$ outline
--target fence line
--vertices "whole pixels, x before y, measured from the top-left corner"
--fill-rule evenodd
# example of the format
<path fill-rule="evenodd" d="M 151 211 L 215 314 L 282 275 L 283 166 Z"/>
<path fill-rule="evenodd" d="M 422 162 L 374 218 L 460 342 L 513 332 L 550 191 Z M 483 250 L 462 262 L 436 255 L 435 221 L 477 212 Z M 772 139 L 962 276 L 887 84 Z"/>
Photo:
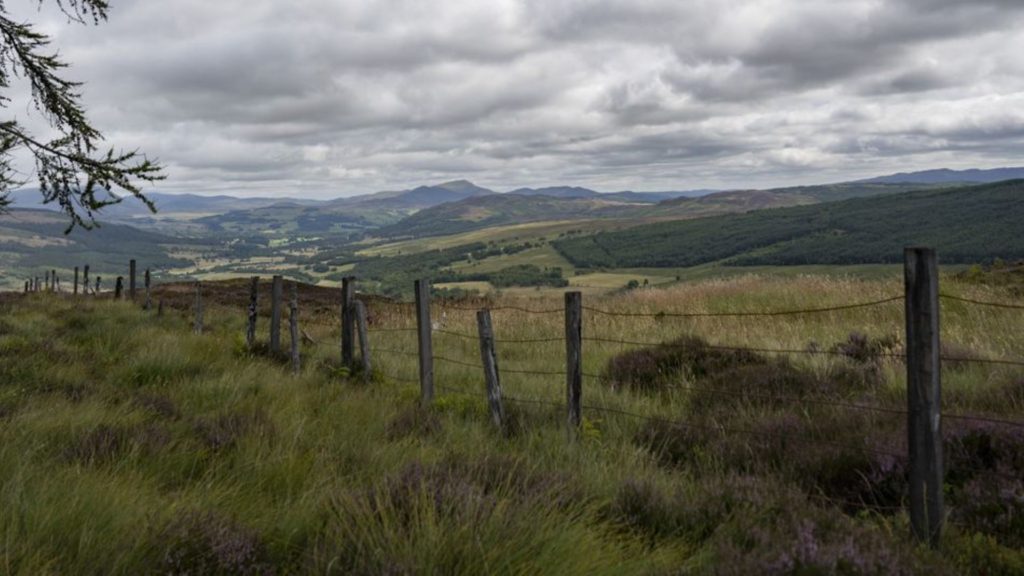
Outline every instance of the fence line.
<path fill-rule="evenodd" d="M 676 318 L 715 317 L 769 317 L 833 312 L 877 306 L 903 300 L 904 296 L 895 296 L 875 301 L 821 308 L 773 311 L 727 312 L 720 313 L 702 312 L 689 313 L 677 312 L 635 313 L 617 312 L 584 306 L 584 310 L 597 314 L 614 317 L 644 317 L 659 318 L 672 317 Z"/>
<path fill-rule="evenodd" d="M 910 517 L 915 536 L 937 547 L 944 519 L 941 488 L 943 480 L 941 418 L 1024 429 L 1024 422 L 993 415 L 943 412 L 939 404 L 943 363 L 968 363 L 999 366 L 1024 366 L 1024 359 L 946 356 L 940 353 L 938 320 L 941 300 L 1002 309 L 1024 310 L 1024 305 L 985 301 L 939 293 L 937 262 L 933 249 L 908 247 L 904 252 L 905 294 L 875 300 L 817 308 L 724 312 L 667 312 L 633 313 L 583 306 L 580 292 L 566 292 L 564 308 L 536 309 L 516 305 L 468 307 L 441 301 L 430 305 L 431 287 L 425 280 L 415 281 L 415 302 L 379 302 L 383 306 L 414 307 L 416 327 L 368 327 L 362 302 L 355 300 L 355 277 L 345 277 L 342 290 L 340 340 L 342 363 L 355 370 L 354 327 L 357 323 L 364 381 L 371 382 L 370 355 L 380 353 L 419 359 L 419 378 L 407 378 L 375 369 L 397 383 L 419 383 L 423 405 L 431 406 L 435 387 L 443 392 L 483 398 L 490 404 L 493 419 L 504 431 L 502 401 L 567 410 L 570 440 L 580 436 L 583 411 L 621 416 L 718 434 L 724 433 L 849 449 L 905 460 L 910 463 Z M 907 409 L 901 409 L 875 404 L 805 395 L 785 395 L 762 390 L 733 391 L 716 387 L 679 383 L 672 388 L 700 394 L 862 411 L 906 418 L 908 433 L 906 454 L 888 446 L 883 449 L 733 426 L 715 422 L 688 421 L 643 414 L 612 406 L 581 402 L 583 377 L 605 383 L 613 382 L 609 376 L 582 372 L 582 343 L 664 348 L 686 348 L 694 345 L 687 342 L 653 342 L 582 336 L 582 312 L 617 318 L 705 318 L 778 317 L 839 312 L 880 306 L 905 301 L 906 353 L 882 352 L 869 354 L 871 359 L 899 359 L 907 364 Z M 542 344 L 564 342 L 566 346 L 566 370 L 533 370 L 504 366 L 499 372 L 495 344 Z M 565 337 L 496 338 L 489 313 L 504 311 L 533 315 L 565 314 Z M 503 394 L 498 377 L 503 374 L 566 378 L 566 399 L 560 402 Z M 434 382 L 434 361 L 483 372 L 487 392 L 465 390 Z M 816 355 L 856 358 L 854 354 L 838 349 L 786 349 L 700 343 L 703 350 L 792 355 Z M 434 334 L 480 343 L 480 363 L 434 353 Z M 431 321 L 431 310 L 477 312 L 478 336 L 438 326 Z M 373 347 L 367 334 L 404 332 L 418 333 L 417 351 Z M 276 275 L 272 282 L 270 351 L 280 352 L 280 336 L 282 276 Z M 37 276 L 25 282 L 25 292 L 62 292 L 56 270 L 47 270 L 42 286 Z M 293 285 L 290 319 L 293 367 L 298 374 L 297 287 Z M 248 310 L 247 343 L 251 350 L 254 346 L 258 278 L 253 278 Z M 129 261 L 128 298 L 136 299 L 136 261 Z M 197 281 L 195 307 L 197 333 L 202 327 L 202 304 Z M 123 278 L 118 275 L 114 298 L 124 297 Z M 83 294 L 88 294 L 88 265 L 83 276 Z M 73 291 L 77 294 L 79 268 L 75 268 Z M 318 315 L 311 324 L 337 326 L 338 322 L 317 322 Z M 146 280 L 148 310 L 149 269 Z"/>
<path fill-rule="evenodd" d="M 1009 309 L 1024 310 L 1024 305 L 1017 305 L 1001 303 L 981 301 L 947 294 L 940 294 L 939 297 L 943 299 L 961 302 L 981 306 L 993 307 Z"/>

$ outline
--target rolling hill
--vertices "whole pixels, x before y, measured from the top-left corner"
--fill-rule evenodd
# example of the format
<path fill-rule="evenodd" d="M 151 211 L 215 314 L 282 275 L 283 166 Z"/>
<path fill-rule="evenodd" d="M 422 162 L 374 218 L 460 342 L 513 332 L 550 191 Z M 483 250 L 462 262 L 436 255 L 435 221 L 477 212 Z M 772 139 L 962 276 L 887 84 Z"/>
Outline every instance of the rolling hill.
<path fill-rule="evenodd" d="M 945 263 L 971 263 L 999 257 L 1007 259 L 1024 258 L 1024 237 L 1019 233 L 1024 216 L 1024 179 L 992 184 L 912 192 L 698 219 L 644 225 L 625 230 L 559 240 L 553 246 L 577 267 L 685 267 L 723 260 L 733 265 L 782 265 L 892 263 L 902 261 L 902 247 L 919 243 L 935 247 Z"/>
<path fill-rule="evenodd" d="M 192 246 L 192 241 L 163 235 L 120 224 L 106 224 L 91 231 L 77 228 L 66 236 L 63 232 L 67 225 L 66 217 L 52 211 L 15 209 L 8 213 L 0 215 L 0 268 L 3 272 L 3 284 L 15 287 L 30 275 L 42 275 L 44 269 L 55 268 L 61 271 L 88 264 L 96 274 L 123 272 L 129 260 L 135 257 L 143 267 L 162 268 L 180 266 L 187 263 L 170 255 L 174 247 Z"/>
<path fill-rule="evenodd" d="M 885 184 L 896 183 L 937 184 L 964 183 L 990 183 L 1007 180 L 1024 178 L 1024 167 L 1006 167 L 1008 168 L 955 170 L 945 169 L 938 169 L 895 174 L 867 179 L 860 182 Z"/>

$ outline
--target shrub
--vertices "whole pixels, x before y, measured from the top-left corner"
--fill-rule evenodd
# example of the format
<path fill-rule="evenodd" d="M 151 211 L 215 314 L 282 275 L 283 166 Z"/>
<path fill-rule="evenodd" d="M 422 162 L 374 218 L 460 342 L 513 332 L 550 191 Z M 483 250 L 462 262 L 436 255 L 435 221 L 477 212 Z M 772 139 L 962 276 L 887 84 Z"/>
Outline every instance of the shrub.
<path fill-rule="evenodd" d="M 207 511 L 190 511 L 178 515 L 154 538 L 162 550 L 161 571 L 169 575 L 224 574 L 254 576 L 273 575 L 275 571 L 270 563 L 266 547 L 256 532 L 218 513 Z"/>
<path fill-rule="evenodd" d="M 201 417 L 196 419 L 193 424 L 193 430 L 199 438 L 209 449 L 216 451 L 235 446 L 239 440 L 250 434 L 272 434 L 274 429 L 272 423 L 266 413 L 261 410 L 256 410 L 249 412 L 229 412 L 210 417 Z"/>

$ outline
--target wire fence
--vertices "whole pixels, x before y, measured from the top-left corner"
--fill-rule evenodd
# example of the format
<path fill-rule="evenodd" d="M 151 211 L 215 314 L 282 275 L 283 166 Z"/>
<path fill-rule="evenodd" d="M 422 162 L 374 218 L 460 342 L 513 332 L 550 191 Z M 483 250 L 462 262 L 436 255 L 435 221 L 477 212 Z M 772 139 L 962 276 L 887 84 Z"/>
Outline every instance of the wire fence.
<path fill-rule="evenodd" d="M 761 390 L 728 390 L 680 380 L 671 386 L 676 391 L 798 407 L 816 407 L 863 412 L 906 419 L 909 410 L 871 402 L 806 395 L 785 394 Z M 753 311 L 698 312 L 694 313 L 671 311 L 647 312 L 621 312 L 586 306 L 582 309 L 596 315 L 621 318 L 658 318 L 673 317 L 688 318 L 779 317 L 813 314 L 827 314 L 878 307 L 904 300 L 904 296 L 892 296 L 868 301 L 824 307 L 796 309 Z M 705 350 L 788 356 L 795 355 L 851 358 L 851 352 L 838 349 L 804 348 L 780 348 L 719 344 L 703 344 Z M 623 339 L 603 336 L 583 336 L 582 342 L 600 345 L 610 345 L 626 349 L 647 348 L 684 348 L 692 345 L 685 342 Z M 694 423 L 641 414 L 618 408 L 590 403 L 581 405 L 584 410 L 688 427 L 701 427 Z M 981 423 L 1024 429 L 1024 422 L 995 415 L 943 412 L 942 416 L 951 420 Z M 440 304 L 436 309 L 475 312 L 481 310 L 517 312 L 524 315 L 565 314 L 565 309 L 539 309 L 516 306 L 482 306 L 478 308 Z M 570 373 L 563 369 L 527 369 L 518 367 L 508 361 L 501 361 L 500 374 L 551 378 L 550 382 L 557 385 L 555 378 L 566 378 Z M 1024 359 L 1004 358 L 990 358 L 956 355 L 940 355 L 940 361 L 947 363 L 970 363 L 998 366 L 1024 366 Z M 458 348 L 448 347 L 445 354 L 432 354 L 432 360 L 455 367 L 483 372 L 484 367 L 480 360 L 455 357 L 450 354 Z M 492 342 L 502 345 L 565 343 L 567 339 L 563 336 L 527 338 L 503 338 L 495 336 Z M 502 398 L 507 402 L 564 409 L 566 402 L 512 396 L 503 391 Z M 479 335 L 447 328 L 431 327 L 434 335 L 453 338 L 466 344 L 479 342 Z M 973 305 L 1012 309 L 1024 309 L 1018 305 L 982 301 L 942 294 L 941 299 Z M 483 387 L 475 391 L 437 384 L 437 390 L 487 399 L 487 394 Z M 605 374 L 581 372 L 581 376 L 609 389 L 616 387 L 614 381 Z M 907 353 L 876 351 L 871 353 L 871 359 L 907 362 Z M 415 327 L 374 327 L 370 333 L 417 332 Z M 400 356 L 419 357 L 416 352 L 374 348 L 374 353 L 392 353 Z M 717 426 L 711 428 L 722 433 L 754 433 L 731 427 Z M 905 457 L 892 451 L 868 449 L 891 456 Z"/>

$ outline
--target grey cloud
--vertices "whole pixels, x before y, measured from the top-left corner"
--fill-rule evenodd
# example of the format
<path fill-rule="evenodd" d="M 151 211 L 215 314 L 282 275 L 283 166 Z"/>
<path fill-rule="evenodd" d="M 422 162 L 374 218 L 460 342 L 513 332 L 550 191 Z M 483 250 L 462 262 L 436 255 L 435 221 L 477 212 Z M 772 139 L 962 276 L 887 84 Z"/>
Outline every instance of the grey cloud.
<path fill-rule="evenodd" d="M 1023 104 L 1024 3 L 1007 0 L 839 0 L 816 2 L 793 0 L 611 0 L 379 1 L 176 0 L 173 6 L 142 0 L 113 0 L 111 21 L 98 28 L 69 26 L 46 11 L 41 16 L 82 81 L 93 118 L 118 146 L 138 147 L 168 163 L 171 178 L 160 189 L 339 195 L 467 176 L 498 188 L 561 182 L 607 188 L 646 188 L 772 185 L 794 183 L 815 173 L 856 176 L 953 160 L 982 166 L 1012 163 L 1024 137 L 1016 116 L 990 111 Z"/>

